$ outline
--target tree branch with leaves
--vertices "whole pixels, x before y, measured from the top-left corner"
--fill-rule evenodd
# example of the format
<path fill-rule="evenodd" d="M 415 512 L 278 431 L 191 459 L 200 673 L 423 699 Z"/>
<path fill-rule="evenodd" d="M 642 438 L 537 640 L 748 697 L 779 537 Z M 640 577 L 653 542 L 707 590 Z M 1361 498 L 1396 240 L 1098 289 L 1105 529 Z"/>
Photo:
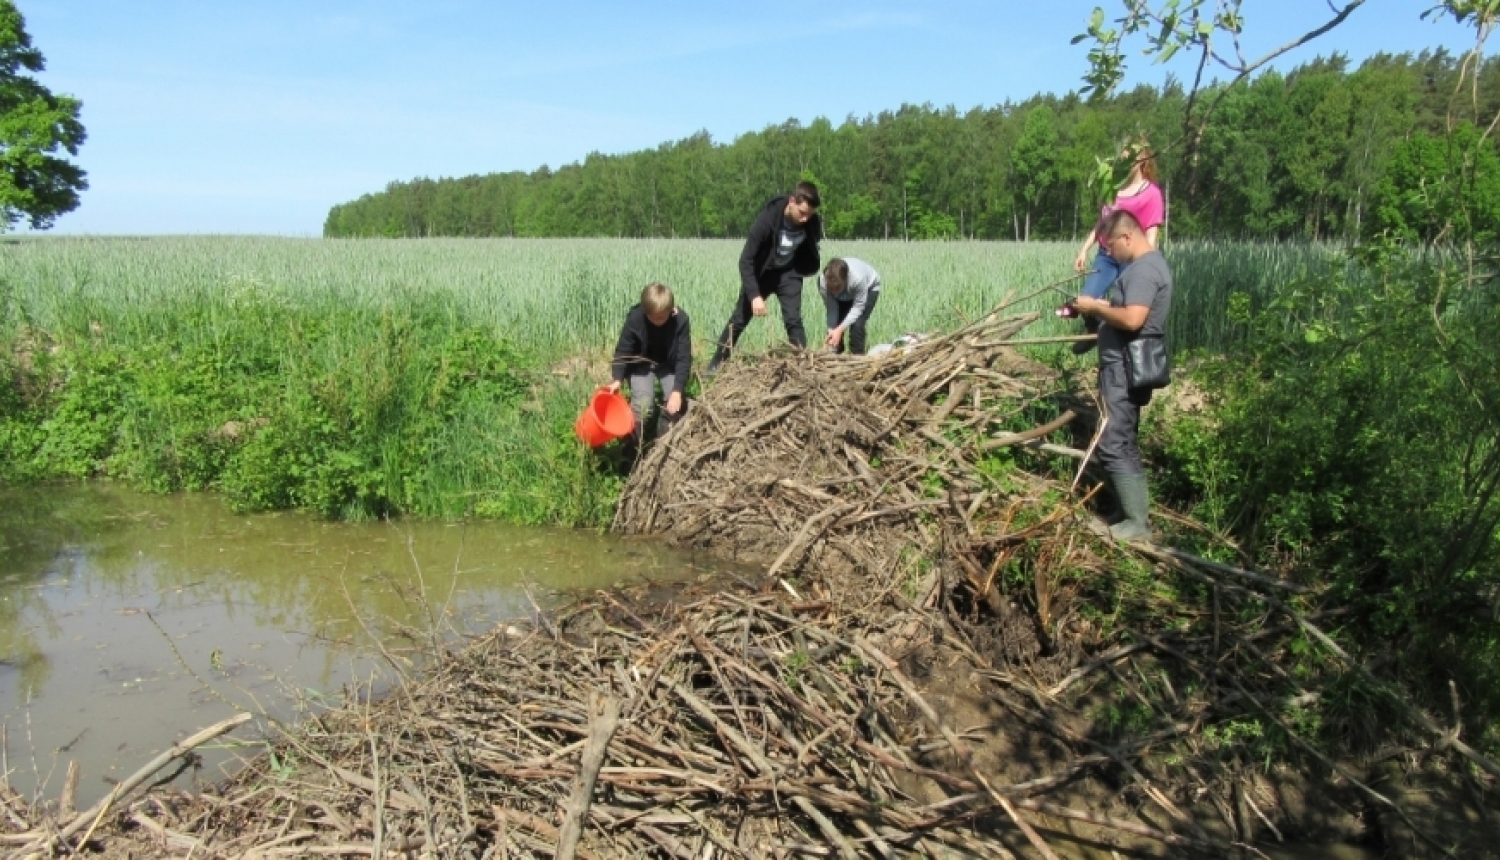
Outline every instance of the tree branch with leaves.
<path fill-rule="evenodd" d="M 1102 6 L 1094 10 L 1085 32 L 1073 38 L 1073 44 L 1090 43 L 1081 92 L 1099 97 L 1111 94 L 1128 74 L 1127 52 L 1140 45 L 1140 55 L 1162 65 L 1184 53 L 1198 55 L 1193 82 L 1188 92 L 1181 138 L 1164 149 L 1181 148 L 1190 173 L 1204 132 L 1216 110 L 1236 86 L 1277 59 L 1332 32 L 1365 4 L 1366 0 L 1323 0 L 1328 16 L 1324 22 L 1254 59 L 1246 57 L 1241 40 L 1246 24 L 1242 0 L 1121 0 L 1123 14 L 1111 20 Z M 1482 46 L 1500 15 L 1500 0 L 1441 0 L 1420 13 L 1422 19 L 1447 17 L 1476 29 L 1476 47 L 1469 55 L 1477 105 L 1477 68 Z M 1204 90 L 1204 73 L 1214 66 L 1230 74 L 1228 81 L 1215 87 L 1212 99 L 1200 106 L 1199 96 Z M 1115 165 L 1115 174 L 1124 169 Z"/>

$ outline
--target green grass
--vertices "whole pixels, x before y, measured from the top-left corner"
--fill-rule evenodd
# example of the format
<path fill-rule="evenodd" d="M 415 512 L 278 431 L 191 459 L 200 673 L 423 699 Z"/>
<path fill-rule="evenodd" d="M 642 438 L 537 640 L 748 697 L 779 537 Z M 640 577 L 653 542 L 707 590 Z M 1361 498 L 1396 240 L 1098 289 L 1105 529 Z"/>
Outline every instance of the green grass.
<path fill-rule="evenodd" d="M 737 290 L 739 242 L 719 240 L 512 239 L 342 240 L 213 237 L 132 239 L 46 237 L 0 246 L 0 258 L 12 298 L 35 324 L 60 336 L 85 334 L 93 322 L 104 326 L 117 338 L 155 340 L 164 328 L 192 326 L 208 337 L 216 327 L 241 324 L 244 309 L 284 303 L 310 309 L 431 303 L 466 324 L 493 329 L 518 347 L 545 360 L 609 350 L 625 312 L 645 284 L 659 279 L 672 287 L 693 318 L 698 343 L 710 344 L 732 309 Z M 828 242 L 824 243 L 823 258 L 849 254 L 870 261 L 883 275 L 882 303 L 871 322 L 871 344 L 889 340 L 904 332 L 947 328 L 983 313 L 1002 299 L 1071 276 L 1073 243 L 899 242 Z M 1230 291 L 1264 292 L 1271 283 L 1317 273 L 1341 262 L 1330 246 L 1178 243 L 1167 250 L 1178 284 L 1174 332 L 1193 346 L 1212 346 L 1224 333 L 1224 313 Z M 746 349 L 762 349 L 783 337 L 779 319 L 753 322 L 744 342 Z M 822 308 L 811 280 L 803 296 L 809 335 L 822 330 Z M 198 310 L 192 319 L 162 319 L 162 308 Z M 1060 296 L 1045 294 L 1027 307 L 1051 310 Z"/>
<path fill-rule="evenodd" d="M 214 237 L 145 239 L 43 237 L 0 243 L 0 369 L 9 380 L 0 396 L 0 479 L 109 476 L 154 490 L 217 489 L 244 510 L 299 506 L 342 518 L 407 513 L 438 516 L 489 515 L 523 522 L 606 523 L 619 480 L 571 439 L 571 423 L 592 385 L 605 382 L 603 366 L 625 313 L 648 281 L 665 281 L 692 316 L 699 361 L 706 357 L 737 296 L 739 242 L 708 240 L 511 239 L 345 240 Z M 862 257 L 883 273 L 882 300 L 870 323 L 872 345 L 911 331 L 945 330 L 981 315 L 1000 301 L 1070 277 L 1074 244 L 826 242 L 822 255 Z M 1226 312 L 1236 291 L 1253 304 L 1275 284 L 1344 265 L 1329 247 L 1177 244 L 1167 251 L 1178 281 L 1172 329 L 1177 348 L 1214 348 L 1237 335 Z M 1075 333 L 1078 326 L 1050 316 L 1061 294 L 1045 293 L 1019 307 L 1047 312 L 1028 336 Z M 741 346 L 759 351 L 785 338 L 774 301 L 771 318 L 753 322 Z M 810 280 L 802 303 L 810 341 L 823 333 L 823 308 Z M 590 376 L 560 378 L 549 371 L 579 356 Z"/>
<path fill-rule="evenodd" d="M 518 347 L 545 360 L 608 351 L 626 312 L 646 283 L 659 280 L 671 286 L 694 320 L 698 342 L 710 344 L 732 309 L 738 288 L 738 242 L 706 240 L 302 240 L 261 238 L 47 239 L 21 241 L 0 250 L 17 302 L 46 331 L 82 335 L 96 322 L 118 337 L 155 339 L 164 325 L 184 324 L 205 328 L 239 317 L 243 305 L 290 304 L 312 308 L 436 303 L 457 320 L 495 330 Z M 841 253 L 864 257 L 882 271 L 886 285 L 881 307 L 872 324 L 872 342 L 886 341 L 905 331 L 945 327 L 985 311 L 1008 292 L 1068 276 L 1070 259 L 1066 246 L 1055 244 L 827 243 L 825 259 Z M 779 317 L 753 323 L 744 343 L 747 349 L 762 349 L 783 338 Z M 810 331 L 823 328 L 821 304 L 810 281 L 803 302 Z M 198 319 L 161 319 L 159 308 L 199 310 Z"/>

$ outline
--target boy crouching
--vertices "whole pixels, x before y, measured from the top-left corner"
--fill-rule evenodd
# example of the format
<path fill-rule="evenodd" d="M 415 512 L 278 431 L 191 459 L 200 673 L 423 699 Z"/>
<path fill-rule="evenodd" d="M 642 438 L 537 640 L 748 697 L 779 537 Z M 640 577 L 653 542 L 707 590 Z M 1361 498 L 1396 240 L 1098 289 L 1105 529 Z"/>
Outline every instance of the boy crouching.
<path fill-rule="evenodd" d="M 624 452 L 628 462 L 633 462 L 638 454 L 644 427 L 656 403 L 656 382 L 660 382 L 665 401 L 664 409 L 659 413 L 655 435 L 660 436 L 669 430 L 684 413 L 684 393 L 692 363 L 689 316 L 676 306 L 672 291 L 663 283 L 652 283 L 643 289 L 639 303 L 629 310 L 610 364 L 612 380 L 607 389 L 617 393 L 628 379 L 631 404 L 636 417 L 636 430 L 625 442 Z"/>

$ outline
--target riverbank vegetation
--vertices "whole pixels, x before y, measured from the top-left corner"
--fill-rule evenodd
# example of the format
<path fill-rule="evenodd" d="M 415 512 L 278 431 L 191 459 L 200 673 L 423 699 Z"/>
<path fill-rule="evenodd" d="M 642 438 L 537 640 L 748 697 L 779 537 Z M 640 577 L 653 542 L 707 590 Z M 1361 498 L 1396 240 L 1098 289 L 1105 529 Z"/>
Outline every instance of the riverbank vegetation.
<path fill-rule="evenodd" d="M 217 489 L 243 511 L 303 507 L 332 517 L 481 515 L 521 522 L 600 526 L 609 521 L 619 481 L 608 459 L 589 456 L 572 438 L 571 422 L 593 386 L 608 380 L 605 364 L 621 321 L 644 283 L 664 279 L 693 318 L 698 353 L 706 355 L 738 289 L 731 266 L 739 244 L 727 241 L 520 240 L 352 241 L 228 238 L 23 239 L 0 247 L 0 366 L 7 377 L 0 414 L 0 474 L 6 481 L 106 477 L 155 491 Z M 877 343 L 908 331 L 946 330 L 981 313 L 1007 292 L 1068 278 L 1072 248 L 1059 244 L 933 243 L 843 243 L 824 252 L 859 254 L 884 272 L 888 288 L 870 334 Z M 1173 258 L 1196 283 L 1175 320 L 1181 344 L 1209 346 L 1240 334 L 1222 323 L 1231 292 L 1261 293 L 1280 280 L 1341 270 L 1342 260 L 1328 247 L 1181 244 Z M 781 336 L 775 317 L 750 329 L 745 348 L 761 351 Z M 822 313 L 810 287 L 804 311 L 815 329 Z M 1054 293 L 1034 298 L 1031 309 L 1049 309 L 1061 299 Z"/>
<path fill-rule="evenodd" d="M 1150 451 L 1166 505 L 1192 514 L 1234 540 L 1253 563 L 1277 570 L 1314 570 L 1321 585 L 1348 602 L 1351 612 L 1342 629 L 1370 665 L 1380 666 L 1435 705 L 1456 692 L 1486 727 L 1500 715 L 1500 418 L 1500 373 L 1495 365 L 1492 333 L 1500 317 L 1494 261 L 1418 258 L 1403 253 L 1381 256 L 1362 278 L 1327 277 L 1284 282 L 1257 309 L 1239 305 L 1229 316 L 1244 336 L 1197 364 L 1190 378 L 1207 399 L 1202 411 L 1156 416 Z M 1369 741 L 1379 734 L 1366 727 L 1351 731 Z"/>

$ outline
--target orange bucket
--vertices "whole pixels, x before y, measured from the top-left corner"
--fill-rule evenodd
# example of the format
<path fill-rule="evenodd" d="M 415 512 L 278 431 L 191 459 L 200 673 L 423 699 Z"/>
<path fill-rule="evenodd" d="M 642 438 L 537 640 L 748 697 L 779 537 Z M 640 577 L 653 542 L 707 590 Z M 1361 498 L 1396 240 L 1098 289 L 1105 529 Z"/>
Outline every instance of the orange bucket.
<path fill-rule="evenodd" d="M 635 417 L 628 401 L 618 393 L 611 393 L 604 388 L 596 391 L 590 403 L 582 412 L 575 423 L 575 432 L 580 440 L 591 447 L 598 447 L 634 432 Z"/>

